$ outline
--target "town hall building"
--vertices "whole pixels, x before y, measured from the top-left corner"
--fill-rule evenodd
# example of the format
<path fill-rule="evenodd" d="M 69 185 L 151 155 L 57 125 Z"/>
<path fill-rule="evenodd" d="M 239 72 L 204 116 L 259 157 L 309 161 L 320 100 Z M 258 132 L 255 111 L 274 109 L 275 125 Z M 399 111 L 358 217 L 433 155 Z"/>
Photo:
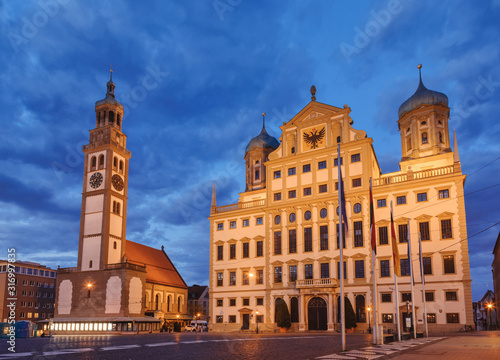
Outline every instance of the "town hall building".
<path fill-rule="evenodd" d="M 423 331 L 423 296 L 426 300 L 428 332 L 457 331 L 465 325 L 473 325 L 471 287 L 464 193 L 465 176 L 462 172 L 456 137 L 452 148 L 450 142 L 448 98 L 445 94 L 427 89 L 420 78 L 416 92 L 399 107 L 397 124 L 401 138 L 401 161 L 397 172 L 383 174 L 373 148 L 373 139 L 354 127 L 349 106 L 337 107 L 315 101 L 315 87 L 311 88 L 311 101 L 297 114 L 282 126 L 279 141 L 267 133 L 264 122 L 261 133 L 250 141 L 245 151 L 246 187 L 235 204 L 217 204 L 214 188 L 210 218 L 210 328 L 215 331 L 233 331 L 244 329 L 271 331 L 276 329 L 276 304 L 282 301 L 286 303 L 291 316 L 292 330 L 339 330 L 339 266 L 344 268 L 344 291 L 355 312 L 358 329 L 365 330 L 374 322 L 372 310 L 375 296 L 378 302 L 379 323 L 387 329 L 396 330 L 396 313 L 402 318 L 410 317 L 411 305 L 415 305 L 417 331 Z M 339 256 L 338 166 L 341 166 L 345 191 L 348 225 L 343 250 L 343 260 Z M 391 202 L 393 206 L 397 245 L 399 250 L 402 276 L 398 278 L 398 292 L 395 294 L 390 225 Z M 369 182 L 372 178 L 377 248 L 375 274 L 372 273 Z M 426 293 L 422 293 L 418 248 L 419 235 L 421 239 Z M 413 264 L 415 286 L 414 299 L 410 294 L 410 264 Z M 408 232 L 411 239 L 412 257 L 408 260 Z M 376 277 L 377 293 L 373 294 L 372 275 Z M 407 322 L 401 321 L 402 330 L 407 330 Z M 336 153 L 340 144 L 340 160 Z M 396 309 L 396 297 L 400 306 Z"/>

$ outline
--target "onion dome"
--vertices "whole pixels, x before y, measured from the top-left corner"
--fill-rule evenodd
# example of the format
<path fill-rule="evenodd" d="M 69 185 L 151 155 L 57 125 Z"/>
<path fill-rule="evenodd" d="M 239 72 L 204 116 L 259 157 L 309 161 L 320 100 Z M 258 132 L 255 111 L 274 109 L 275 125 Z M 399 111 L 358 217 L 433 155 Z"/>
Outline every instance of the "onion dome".
<path fill-rule="evenodd" d="M 421 74 L 421 69 L 422 65 L 418 64 L 419 74 L 419 84 L 417 89 L 415 93 L 400 106 L 398 113 L 399 119 L 407 112 L 411 111 L 415 109 L 419 106 L 423 104 L 435 105 L 441 103 L 448 107 L 448 97 L 443 93 L 427 89 L 424 85 L 422 81 Z"/>
<path fill-rule="evenodd" d="M 256 147 L 265 149 L 265 148 L 274 150 L 278 148 L 280 144 L 278 140 L 267 133 L 265 126 L 265 113 L 263 113 L 263 126 L 261 131 L 259 135 L 251 139 L 245 150 L 245 156 L 251 150 Z"/>

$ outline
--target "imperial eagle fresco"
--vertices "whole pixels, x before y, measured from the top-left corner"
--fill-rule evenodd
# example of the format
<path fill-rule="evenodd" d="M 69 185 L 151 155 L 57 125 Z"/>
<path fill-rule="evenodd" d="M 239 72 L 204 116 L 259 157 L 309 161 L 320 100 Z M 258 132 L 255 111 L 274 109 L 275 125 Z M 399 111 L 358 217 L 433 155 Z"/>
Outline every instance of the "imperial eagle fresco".
<path fill-rule="evenodd" d="M 322 141 L 325 135 L 325 127 L 322 128 L 318 130 L 313 128 L 310 132 L 304 132 L 303 135 L 303 139 L 305 143 L 309 146 L 309 149 L 316 149 L 318 146 Z"/>

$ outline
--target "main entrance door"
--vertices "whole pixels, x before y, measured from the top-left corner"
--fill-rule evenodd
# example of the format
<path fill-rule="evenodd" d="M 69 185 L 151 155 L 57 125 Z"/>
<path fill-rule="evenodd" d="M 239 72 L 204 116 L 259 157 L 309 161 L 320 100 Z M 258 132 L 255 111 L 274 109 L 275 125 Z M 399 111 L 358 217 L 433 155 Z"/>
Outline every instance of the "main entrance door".
<path fill-rule="evenodd" d="M 327 305 L 324 299 L 317 297 L 315 297 L 309 301 L 308 308 L 308 330 L 327 330 Z"/>
<path fill-rule="evenodd" d="M 242 327 L 244 329 L 249 329 L 250 318 L 250 314 L 242 314 L 242 318 L 243 322 Z"/>

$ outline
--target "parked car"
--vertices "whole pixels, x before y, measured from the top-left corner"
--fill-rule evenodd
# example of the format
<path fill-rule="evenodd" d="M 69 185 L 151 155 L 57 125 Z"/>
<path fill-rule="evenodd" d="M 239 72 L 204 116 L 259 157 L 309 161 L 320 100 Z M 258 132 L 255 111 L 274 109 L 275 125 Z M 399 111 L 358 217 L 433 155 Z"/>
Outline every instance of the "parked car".
<path fill-rule="evenodd" d="M 194 332 L 196 331 L 196 327 L 192 325 L 187 325 L 184 330 L 185 331 Z"/>

